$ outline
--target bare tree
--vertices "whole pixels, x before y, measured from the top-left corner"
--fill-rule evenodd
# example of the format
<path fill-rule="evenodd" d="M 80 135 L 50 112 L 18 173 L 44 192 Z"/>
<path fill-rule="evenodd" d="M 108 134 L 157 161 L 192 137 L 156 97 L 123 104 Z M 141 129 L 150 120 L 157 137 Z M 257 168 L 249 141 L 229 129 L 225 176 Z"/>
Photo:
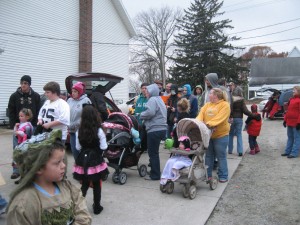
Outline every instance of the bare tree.
<path fill-rule="evenodd" d="M 179 9 L 174 10 L 174 9 L 168 7 L 164 7 L 160 9 L 151 9 L 147 11 L 142 12 L 136 16 L 135 20 L 135 26 L 137 30 L 137 35 L 134 40 L 137 45 L 131 50 L 132 56 L 131 71 L 139 75 L 141 81 L 148 82 L 152 83 L 154 79 L 158 78 L 162 80 L 165 86 L 165 80 L 166 76 L 162 76 L 165 72 L 165 66 L 168 60 L 164 60 L 167 58 L 173 53 L 169 50 L 172 44 L 171 42 L 173 35 L 177 28 L 176 27 L 177 21 L 181 16 L 181 10 Z"/>

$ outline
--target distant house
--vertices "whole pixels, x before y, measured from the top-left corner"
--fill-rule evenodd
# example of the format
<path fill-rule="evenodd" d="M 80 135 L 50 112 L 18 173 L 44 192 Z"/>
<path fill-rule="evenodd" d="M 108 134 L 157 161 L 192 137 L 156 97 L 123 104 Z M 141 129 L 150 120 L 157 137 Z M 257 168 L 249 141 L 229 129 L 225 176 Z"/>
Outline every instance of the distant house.
<path fill-rule="evenodd" d="M 287 57 L 300 57 L 300 52 L 297 47 L 294 47 L 291 52 L 289 52 Z"/>
<path fill-rule="evenodd" d="M 50 81 L 56 81 L 61 85 L 61 89 L 65 90 L 65 78 L 69 75 L 80 72 L 102 72 L 124 77 L 123 81 L 112 89 L 112 94 L 116 100 L 128 100 L 128 83 L 129 39 L 135 35 L 135 30 L 120 0 L 101 0 L 97 1 L 87 0 L 54 0 L 48 1 L 32 0 L 28 1 L 16 0 L 1 2 L 0 13 L 0 81 L 1 85 L 0 94 L 0 119 L 6 119 L 5 114 L 10 94 L 14 92 L 19 85 L 21 76 L 26 74 L 32 76 L 32 88 L 39 93 L 43 94 L 43 86 Z"/>
<path fill-rule="evenodd" d="M 252 59 L 249 80 L 249 98 L 253 97 L 256 95 L 255 91 L 264 87 L 271 87 L 280 90 L 287 89 L 300 84 L 300 57 L 288 57 L 284 58 L 266 58 Z"/>

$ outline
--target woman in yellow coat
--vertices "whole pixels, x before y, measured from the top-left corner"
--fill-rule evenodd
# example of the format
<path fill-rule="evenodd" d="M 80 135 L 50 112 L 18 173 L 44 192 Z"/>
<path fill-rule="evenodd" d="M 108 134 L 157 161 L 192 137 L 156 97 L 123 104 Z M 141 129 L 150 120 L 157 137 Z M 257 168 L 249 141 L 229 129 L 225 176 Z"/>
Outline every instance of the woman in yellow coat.
<path fill-rule="evenodd" d="M 206 103 L 202 108 L 196 119 L 204 122 L 209 128 L 213 129 L 213 132 L 210 141 L 205 160 L 206 164 L 208 167 L 207 171 L 209 180 L 210 178 L 211 180 L 214 161 L 215 157 L 218 161 L 218 170 L 219 182 L 224 183 L 228 181 L 227 153 L 226 151 L 228 144 L 229 139 L 228 138 L 230 127 L 228 121 L 230 114 L 230 106 L 227 100 L 227 94 L 219 88 L 213 88 L 209 94 L 209 98 L 210 102 Z"/>

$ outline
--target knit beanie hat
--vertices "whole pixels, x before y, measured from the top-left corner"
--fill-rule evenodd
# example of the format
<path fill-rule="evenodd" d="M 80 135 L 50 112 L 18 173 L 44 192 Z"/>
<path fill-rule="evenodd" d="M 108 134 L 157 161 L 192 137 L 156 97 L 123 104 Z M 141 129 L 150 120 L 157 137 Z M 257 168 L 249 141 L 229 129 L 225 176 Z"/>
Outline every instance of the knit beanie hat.
<path fill-rule="evenodd" d="M 191 142 L 189 137 L 187 136 L 182 136 L 177 140 L 180 142 L 184 145 L 184 150 L 188 151 L 192 150 L 190 149 L 191 145 Z"/>
<path fill-rule="evenodd" d="M 74 89 L 78 91 L 80 97 L 82 95 L 84 91 L 84 87 L 85 85 L 81 82 L 77 82 L 77 83 L 73 85 L 72 89 Z"/>
<path fill-rule="evenodd" d="M 31 85 L 31 77 L 28 75 L 24 75 L 23 77 L 22 75 L 20 82 L 22 83 L 24 81 L 28 82 L 29 85 Z"/>

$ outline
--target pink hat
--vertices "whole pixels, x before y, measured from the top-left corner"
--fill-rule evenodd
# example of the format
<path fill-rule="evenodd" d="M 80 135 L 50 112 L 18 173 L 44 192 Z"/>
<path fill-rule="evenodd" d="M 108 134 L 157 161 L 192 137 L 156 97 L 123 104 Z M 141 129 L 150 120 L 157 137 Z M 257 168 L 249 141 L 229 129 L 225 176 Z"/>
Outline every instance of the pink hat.
<path fill-rule="evenodd" d="M 74 89 L 78 91 L 80 97 L 82 94 L 83 94 L 85 85 L 81 82 L 77 82 L 77 83 L 73 85 L 72 89 Z"/>
<path fill-rule="evenodd" d="M 191 143 L 190 138 L 187 136 L 182 136 L 177 140 L 180 142 L 184 145 L 185 148 L 183 148 L 187 151 L 190 151 Z"/>

